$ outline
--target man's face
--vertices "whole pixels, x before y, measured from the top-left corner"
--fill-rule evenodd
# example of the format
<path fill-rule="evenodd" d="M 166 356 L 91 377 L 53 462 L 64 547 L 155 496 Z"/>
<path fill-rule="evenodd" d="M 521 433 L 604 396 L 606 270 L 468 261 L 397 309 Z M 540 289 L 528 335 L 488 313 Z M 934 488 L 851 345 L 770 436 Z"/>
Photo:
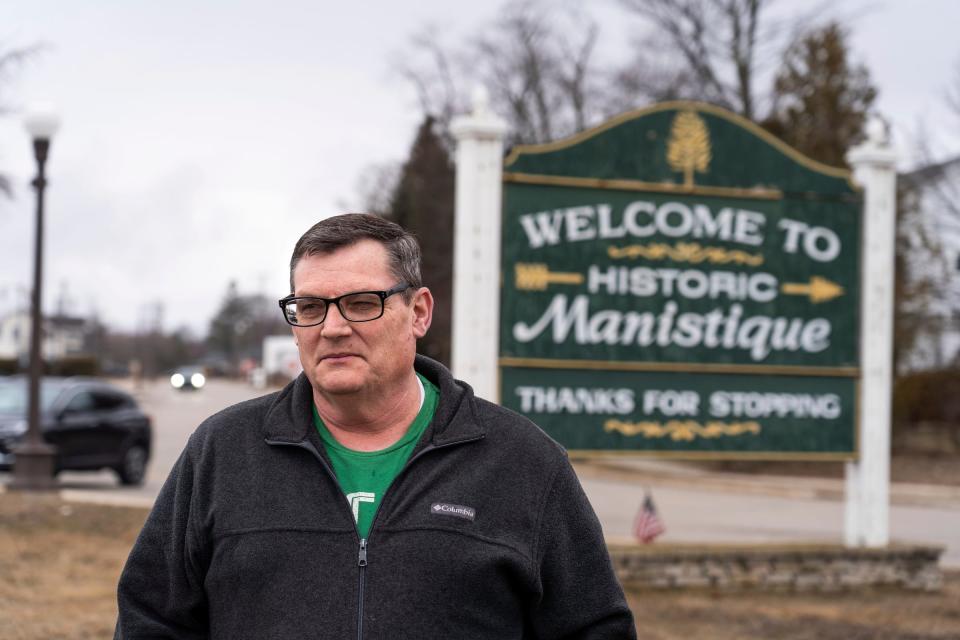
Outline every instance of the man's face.
<path fill-rule="evenodd" d="M 386 298 L 383 316 L 375 320 L 357 323 L 344 320 L 335 304 L 331 305 L 323 324 L 311 327 L 293 327 L 293 333 L 298 345 L 302 366 L 316 393 L 329 397 L 353 394 L 366 394 L 373 397 L 406 379 L 412 370 L 417 338 L 423 337 L 430 325 L 433 303 L 429 289 L 419 288 L 409 304 L 401 293 Z M 387 290 L 397 284 L 396 277 L 390 273 L 386 249 L 377 241 L 365 239 L 328 254 L 305 256 L 299 260 L 293 272 L 294 295 L 333 298 L 350 292 Z"/>

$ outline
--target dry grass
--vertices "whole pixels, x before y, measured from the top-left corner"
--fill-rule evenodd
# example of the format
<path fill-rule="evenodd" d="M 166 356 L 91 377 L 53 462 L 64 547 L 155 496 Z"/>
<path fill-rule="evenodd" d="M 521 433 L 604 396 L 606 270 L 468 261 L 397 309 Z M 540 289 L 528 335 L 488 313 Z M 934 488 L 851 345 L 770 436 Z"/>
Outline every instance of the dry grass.
<path fill-rule="evenodd" d="M 1 635 L 9 640 L 100 639 L 112 637 L 116 614 L 115 587 L 125 559 L 146 516 L 145 510 L 108 507 L 62 502 L 55 494 L 0 493 L 0 618 L 3 622 Z"/>
<path fill-rule="evenodd" d="M 941 640 L 960 638 L 960 573 L 947 573 L 943 590 L 938 593 L 917 593 L 891 589 L 836 594 L 669 592 L 630 593 L 630 604 L 637 618 L 640 637 L 655 640 L 706 638 L 713 640 L 765 639 L 770 638 L 798 640 Z"/>
<path fill-rule="evenodd" d="M 123 563 L 147 513 L 143 510 L 62 502 L 57 496 L 8 493 L 0 493 L 0 633 L 5 640 L 70 640 L 111 638 L 116 615 L 115 586 Z M 948 574 L 943 592 L 934 594 L 882 591 L 840 594 L 709 593 L 705 592 L 641 592 L 629 594 L 637 618 L 640 637 L 661 640 L 700 638 L 712 640 L 730 640 L 747 638 L 809 640 L 904 639 L 921 640 L 960 638 L 960 573 Z"/>

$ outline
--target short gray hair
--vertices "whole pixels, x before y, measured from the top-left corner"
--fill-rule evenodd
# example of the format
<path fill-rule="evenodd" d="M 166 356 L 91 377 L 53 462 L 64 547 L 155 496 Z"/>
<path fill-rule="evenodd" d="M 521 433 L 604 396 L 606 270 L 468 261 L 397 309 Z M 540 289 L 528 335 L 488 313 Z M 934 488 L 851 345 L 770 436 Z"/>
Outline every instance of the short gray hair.
<path fill-rule="evenodd" d="M 301 236 L 294 248 L 290 263 L 290 291 L 294 292 L 294 270 L 300 259 L 306 256 L 328 254 L 364 239 L 372 239 L 382 244 L 388 253 L 388 265 L 392 274 L 397 280 L 406 282 L 413 287 L 402 294 L 408 301 L 414 291 L 422 286 L 421 271 L 421 250 L 415 237 L 398 224 L 376 215 L 365 213 L 349 213 L 328 218 L 316 223 Z"/>

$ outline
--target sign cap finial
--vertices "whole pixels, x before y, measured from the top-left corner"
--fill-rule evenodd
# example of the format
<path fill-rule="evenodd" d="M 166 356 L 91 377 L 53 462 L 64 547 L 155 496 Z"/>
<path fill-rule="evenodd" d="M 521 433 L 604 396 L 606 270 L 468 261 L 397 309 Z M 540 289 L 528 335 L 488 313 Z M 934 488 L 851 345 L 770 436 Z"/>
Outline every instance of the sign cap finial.
<path fill-rule="evenodd" d="M 476 84 L 473 89 L 471 97 L 473 115 L 480 116 L 489 114 L 490 110 L 490 97 L 487 88 L 481 84 Z"/>
<path fill-rule="evenodd" d="M 887 124 L 882 117 L 877 114 L 872 114 L 869 118 L 865 127 L 865 131 L 868 141 L 876 145 L 886 145 L 889 141 L 889 136 Z"/>

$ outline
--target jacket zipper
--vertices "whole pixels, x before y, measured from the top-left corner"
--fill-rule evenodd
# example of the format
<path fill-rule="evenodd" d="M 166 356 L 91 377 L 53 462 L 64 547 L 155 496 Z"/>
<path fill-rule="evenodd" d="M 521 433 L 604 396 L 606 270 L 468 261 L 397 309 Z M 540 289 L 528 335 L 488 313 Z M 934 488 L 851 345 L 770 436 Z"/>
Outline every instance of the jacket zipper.
<path fill-rule="evenodd" d="M 364 594 L 365 571 L 367 564 L 367 542 L 366 538 L 361 538 L 360 542 L 358 559 L 359 573 L 358 606 L 357 620 L 358 640 L 363 640 L 363 616 Z"/>
<path fill-rule="evenodd" d="M 355 526 L 354 530 L 359 540 L 358 561 L 359 576 L 358 580 L 357 635 L 358 640 L 362 640 L 363 612 L 365 569 L 367 562 L 367 540 L 359 536 L 359 532 Z M 322 467 L 331 478 L 342 496 L 343 492 L 335 473 L 331 467 L 312 443 L 305 441 L 296 442 L 280 441 L 271 441 L 269 439 L 265 441 L 270 445 L 291 446 L 307 450 L 319 461 Z M 344 501 L 343 503 L 349 510 L 349 505 Z M 349 518 L 353 519 L 352 511 Z"/>
<path fill-rule="evenodd" d="M 412 463 L 428 452 L 447 447 L 470 442 L 482 439 L 483 435 L 472 438 L 438 445 L 429 444 L 411 458 L 407 462 L 385 491 L 371 522 L 367 538 L 359 537 L 359 530 L 357 534 L 359 539 L 358 560 L 358 596 L 357 619 L 358 640 L 363 640 L 363 616 L 365 573 L 368 562 L 367 555 L 369 545 L 368 538 L 373 529 L 387 495 L 396 482 L 409 468 Z M 333 470 L 316 448 L 309 442 L 294 442 L 272 441 L 267 440 L 268 444 L 292 446 L 305 449 L 311 452 L 334 481 L 341 493 L 343 492 Z"/>

